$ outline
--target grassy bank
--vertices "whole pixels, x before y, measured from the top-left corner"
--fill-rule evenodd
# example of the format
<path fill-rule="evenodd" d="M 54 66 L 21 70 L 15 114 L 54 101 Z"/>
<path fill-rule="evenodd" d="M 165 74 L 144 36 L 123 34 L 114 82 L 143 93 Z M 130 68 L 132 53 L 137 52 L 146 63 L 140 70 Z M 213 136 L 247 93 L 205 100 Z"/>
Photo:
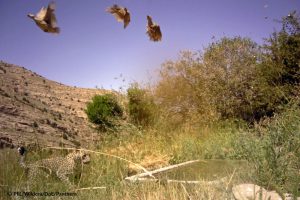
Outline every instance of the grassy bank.
<path fill-rule="evenodd" d="M 90 149 L 122 157 L 150 169 L 195 159 L 209 159 L 213 158 L 224 159 L 240 159 L 249 161 L 249 176 L 247 177 L 236 174 L 234 180 L 217 187 L 205 185 L 190 186 L 178 184 L 153 183 L 141 184 L 131 184 L 124 181 L 125 176 L 141 171 L 127 162 L 110 156 L 91 154 L 92 161 L 89 165 L 84 165 L 82 175 L 70 176 L 75 188 L 97 187 L 106 187 L 106 189 L 85 190 L 77 191 L 77 199 L 187 199 L 192 196 L 201 199 L 222 199 L 230 196 L 230 186 L 236 182 L 254 182 L 270 189 L 275 189 L 281 193 L 290 192 L 299 196 L 299 153 L 300 139 L 299 132 L 300 114 L 299 109 L 292 107 L 282 114 L 259 124 L 251 129 L 243 124 L 232 121 L 220 122 L 214 125 L 194 130 L 184 127 L 175 131 L 166 132 L 150 129 L 141 130 L 125 127 L 127 131 L 119 134 L 106 134 L 101 142 Z M 8 197 L 4 192 L 11 191 L 54 191 L 70 191 L 74 188 L 68 188 L 54 176 L 38 178 L 33 186 L 28 187 L 26 175 L 18 162 L 18 153 L 14 150 L 1 150 L 1 190 L 3 197 Z M 32 161 L 51 156 L 66 154 L 65 151 L 54 150 L 30 151 L 27 157 Z"/>

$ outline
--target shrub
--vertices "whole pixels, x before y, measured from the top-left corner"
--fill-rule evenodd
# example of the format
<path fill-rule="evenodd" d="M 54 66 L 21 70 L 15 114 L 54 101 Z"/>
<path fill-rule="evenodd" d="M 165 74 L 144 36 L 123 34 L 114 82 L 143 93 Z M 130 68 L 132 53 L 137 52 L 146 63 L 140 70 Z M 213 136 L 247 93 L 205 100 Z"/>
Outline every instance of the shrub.
<path fill-rule="evenodd" d="M 21 99 L 25 102 L 30 103 L 28 99 L 24 97 Z"/>
<path fill-rule="evenodd" d="M 96 95 L 92 98 L 92 102 L 89 102 L 85 111 L 88 117 L 89 121 L 95 124 L 102 126 L 113 126 L 114 122 L 113 124 L 114 119 L 115 119 L 122 116 L 123 115 L 123 111 L 121 107 L 118 103 L 115 96 L 111 94 L 107 94 L 103 95 Z"/>
<path fill-rule="evenodd" d="M 155 105 L 153 99 L 149 94 L 146 89 L 142 89 L 137 85 L 139 84 L 133 84 L 128 88 L 127 92 L 128 100 L 129 98 L 128 106 L 130 118 L 133 123 L 137 125 L 146 126 L 151 125 L 153 121 L 154 117 L 155 109 Z"/>
<path fill-rule="evenodd" d="M 37 128 L 38 126 L 37 122 L 35 120 L 33 123 L 33 127 Z"/>
<path fill-rule="evenodd" d="M 199 123 L 206 124 L 218 118 L 215 110 L 215 106 L 211 102 L 211 93 L 208 82 L 206 80 L 206 70 L 200 60 L 201 55 L 189 51 L 185 51 L 180 54 L 179 60 L 173 61 L 168 61 L 163 64 L 160 71 L 160 79 L 155 89 L 155 93 L 157 104 L 160 110 L 160 114 L 168 127 L 178 127 L 186 123 L 192 124 Z"/>
<path fill-rule="evenodd" d="M 299 188 L 300 178 L 299 174 L 300 168 L 300 117 L 299 102 L 290 106 L 281 114 L 274 117 L 271 121 L 261 125 L 260 134 L 263 135 L 262 143 L 264 151 L 263 158 L 259 160 L 255 159 L 254 160 L 257 166 L 257 177 L 259 182 L 264 185 L 269 185 L 276 189 L 283 189 L 284 192 L 291 192 L 298 197 L 300 193 Z"/>
<path fill-rule="evenodd" d="M 295 102 L 293 102 L 284 107 L 284 111 L 280 114 L 275 114 L 275 116 L 271 118 L 266 118 L 256 125 L 255 128 L 238 134 L 231 139 L 229 145 L 232 150 L 226 157 L 233 159 L 244 159 L 248 160 L 254 168 L 254 178 L 256 183 L 282 193 L 288 192 L 291 193 L 298 197 L 300 193 L 299 188 L 300 178 L 299 174 L 300 166 L 300 117 L 299 100 Z M 225 145 L 227 138 L 226 139 L 222 138 L 221 142 L 221 146 Z M 214 149 L 212 147 L 208 153 L 212 154 Z M 213 145 L 214 148 L 217 145 Z"/>

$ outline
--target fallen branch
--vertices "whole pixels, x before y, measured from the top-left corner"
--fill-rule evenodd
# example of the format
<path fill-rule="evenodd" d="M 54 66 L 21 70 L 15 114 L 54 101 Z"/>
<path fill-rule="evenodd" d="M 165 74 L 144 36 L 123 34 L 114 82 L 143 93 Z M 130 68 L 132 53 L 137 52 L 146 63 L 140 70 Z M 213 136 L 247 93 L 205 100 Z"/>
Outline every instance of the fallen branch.
<path fill-rule="evenodd" d="M 161 181 L 164 182 L 168 183 L 166 184 L 172 183 L 189 184 L 199 184 L 214 185 L 219 184 L 225 182 L 225 179 L 226 181 L 228 177 L 224 177 L 218 180 L 210 181 L 203 181 L 205 180 L 197 181 L 193 181 L 175 180 L 170 179 L 164 180 L 149 178 L 139 177 L 141 178 L 129 179 L 125 179 L 125 180 L 133 182 L 153 182 L 157 183 Z"/>
<path fill-rule="evenodd" d="M 76 191 L 74 192 L 85 190 L 89 190 L 102 189 L 106 189 L 106 187 L 89 187 L 85 188 L 81 188 L 73 190 Z"/>
<path fill-rule="evenodd" d="M 186 189 L 184 185 L 181 183 L 181 185 L 189 200 L 193 200 L 192 199 Z"/>
<path fill-rule="evenodd" d="M 0 187 L 10 187 L 7 185 L 1 185 L 0 183 Z"/>
<path fill-rule="evenodd" d="M 228 187 L 236 171 L 236 168 L 235 168 L 232 175 L 231 176 L 228 183 L 227 182 L 226 188 L 226 192 L 228 189 Z"/>
<path fill-rule="evenodd" d="M 197 162 L 205 162 L 205 163 L 208 161 L 200 160 L 191 160 L 193 161 L 189 161 L 182 163 L 178 164 L 165 167 L 152 171 L 151 172 L 147 171 L 146 173 L 142 173 L 128 177 L 125 178 L 125 180 L 129 180 L 130 181 L 147 176 L 150 174 L 153 176 L 150 177 L 156 178 L 153 175 L 161 172 L 165 172 L 165 171 L 169 170 L 190 164 Z"/>

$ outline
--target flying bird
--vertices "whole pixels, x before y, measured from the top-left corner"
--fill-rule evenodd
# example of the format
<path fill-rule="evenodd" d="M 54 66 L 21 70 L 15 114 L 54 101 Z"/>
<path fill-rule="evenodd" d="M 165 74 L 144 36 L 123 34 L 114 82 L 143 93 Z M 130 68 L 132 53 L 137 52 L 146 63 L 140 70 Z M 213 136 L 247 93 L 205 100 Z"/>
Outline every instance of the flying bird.
<path fill-rule="evenodd" d="M 162 32 L 161 34 L 160 26 L 157 24 L 153 23 L 152 18 L 149 16 L 147 16 L 148 23 L 147 28 L 147 33 L 151 41 L 161 41 L 162 37 Z"/>
<path fill-rule="evenodd" d="M 31 13 L 27 15 L 29 18 L 33 19 L 39 28 L 48 33 L 54 33 L 58 34 L 60 32 L 60 28 L 58 27 L 57 26 L 57 22 L 55 14 L 54 15 L 55 9 L 55 4 L 54 2 L 50 2 L 47 8 L 43 7 L 40 10 L 36 15 L 32 14 Z"/>
<path fill-rule="evenodd" d="M 107 10 L 106 11 L 114 15 L 117 21 L 119 22 L 123 22 L 124 24 L 124 30 L 127 27 L 130 22 L 130 13 L 127 9 L 127 8 L 123 7 L 125 8 L 119 6 L 115 4 L 111 7 L 107 8 Z"/>

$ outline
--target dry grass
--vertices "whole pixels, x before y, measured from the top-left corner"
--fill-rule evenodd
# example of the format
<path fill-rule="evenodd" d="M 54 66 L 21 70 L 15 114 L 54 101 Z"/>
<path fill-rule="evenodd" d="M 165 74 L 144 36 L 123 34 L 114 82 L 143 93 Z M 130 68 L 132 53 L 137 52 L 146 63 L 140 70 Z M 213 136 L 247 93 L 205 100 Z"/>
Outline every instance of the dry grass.
<path fill-rule="evenodd" d="M 41 177 L 31 189 L 27 187 L 27 180 L 23 170 L 18 166 L 18 153 L 14 150 L 0 151 L 4 163 L 1 167 L 1 190 L 4 195 L 6 191 L 34 191 L 38 192 L 45 191 L 76 191 L 77 196 L 72 199 L 173 199 L 213 199 L 227 197 L 230 193 L 226 183 L 217 187 L 203 184 L 199 185 L 182 185 L 182 183 L 172 183 L 166 184 L 166 181 L 155 182 L 151 183 L 130 183 L 123 181 L 131 172 L 129 167 L 133 165 L 143 171 L 147 172 L 153 168 L 158 168 L 164 165 L 168 165 L 169 160 L 175 153 L 180 151 L 183 145 L 181 139 L 184 138 L 191 140 L 196 140 L 196 135 L 184 133 L 179 134 L 174 132 L 174 136 L 170 137 L 152 130 L 145 132 L 139 133 L 135 135 L 113 136 L 106 136 L 105 140 L 109 141 L 112 140 L 115 142 L 103 142 L 101 149 L 77 149 L 90 153 L 92 159 L 90 165 L 83 165 L 81 177 L 78 178 L 71 176 L 71 181 L 76 188 L 68 188 L 60 181 L 55 177 Z M 29 152 L 28 158 L 32 157 L 29 162 L 46 157 L 55 155 L 65 154 L 65 151 L 75 150 L 74 148 L 46 147 L 41 151 L 37 152 Z M 13 174 L 10 170 L 13 169 Z M 177 149 L 176 152 L 172 150 Z"/>

